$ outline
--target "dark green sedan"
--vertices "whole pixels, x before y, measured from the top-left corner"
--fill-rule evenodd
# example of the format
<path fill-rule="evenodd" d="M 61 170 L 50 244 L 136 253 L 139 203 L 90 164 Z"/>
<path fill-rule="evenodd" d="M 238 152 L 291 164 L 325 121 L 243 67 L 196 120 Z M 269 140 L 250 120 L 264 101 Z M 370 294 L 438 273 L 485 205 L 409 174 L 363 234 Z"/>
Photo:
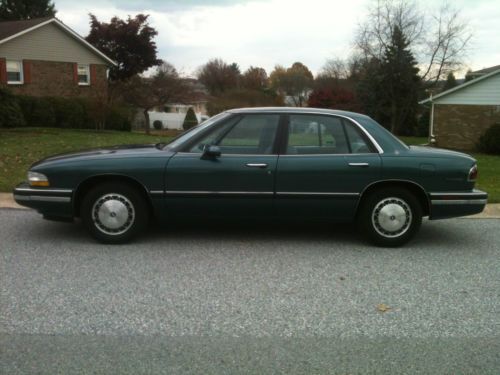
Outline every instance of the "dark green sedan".
<path fill-rule="evenodd" d="M 316 220 L 332 222 L 356 222 L 364 235 L 375 244 L 383 246 L 398 246 L 410 240 L 417 232 L 424 216 L 434 219 L 449 218 L 480 213 L 487 203 L 487 193 L 474 189 L 478 171 L 476 161 L 469 155 L 435 148 L 407 146 L 369 117 L 351 112 L 306 108 L 253 108 L 232 110 L 217 115 L 166 144 L 121 146 L 53 156 L 33 164 L 28 173 L 28 181 L 15 188 L 14 197 L 19 204 L 36 209 L 47 219 L 68 220 L 79 218 L 97 240 L 108 243 L 121 243 L 129 240 L 143 230 L 152 218 L 165 222 L 176 220 L 200 218 L 271 220 Z"/>

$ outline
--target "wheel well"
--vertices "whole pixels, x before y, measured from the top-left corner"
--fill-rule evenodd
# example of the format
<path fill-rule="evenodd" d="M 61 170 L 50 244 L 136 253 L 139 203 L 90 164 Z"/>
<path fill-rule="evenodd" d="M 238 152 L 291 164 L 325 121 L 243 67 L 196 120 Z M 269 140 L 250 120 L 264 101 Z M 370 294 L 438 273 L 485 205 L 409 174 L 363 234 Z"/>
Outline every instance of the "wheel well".
<path fill-rule="evenodd" d="M 74 199 L 74 208 L 75 216 L 78 217 L 80 216 L 80 208 L 82 201 L 85 196 L 91 189 L 99 184 L 110 182 L 114 183 L 118 182 L 126 184 L 136 189 L 143 197 L 147 203 L 150 214 L 154 213 L 151 199 L 145 187 L 135 179 L 126 176 L 116 175 L 102 175 L 100 176 L 94 176 L 87 179 L 80 183 L 75 192 Z"/>
<path fill-rule="evenodd" d="M 382 189 L 390 187 L 397 187 L 405 189 L 411 192 L 418 200 L 422 208 L 423 216 L 428 216 L 430 213 L 430 203 L 427 195 L 424 189 L 419 185 L 415 183 L 407 181 L 382 181 L 373 184 L 367 187 L 362 193 L 358 207 L 360 207 L 363 201 L 367 197 L 376 190 Z M 359 211 L 357 209 L 357 214 Z"/>

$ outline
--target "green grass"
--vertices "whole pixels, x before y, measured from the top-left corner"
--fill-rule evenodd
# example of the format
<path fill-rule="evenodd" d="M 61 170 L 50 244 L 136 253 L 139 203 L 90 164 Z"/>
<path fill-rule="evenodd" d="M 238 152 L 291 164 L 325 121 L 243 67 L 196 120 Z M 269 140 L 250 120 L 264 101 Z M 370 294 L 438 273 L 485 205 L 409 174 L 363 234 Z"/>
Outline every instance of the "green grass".
<path fill-rule="evenodd" d="M 110 131 L 74 130 L 64 129 L 42 128 L 20 128 L 18 129 L 0 129 L 0 191 L 9 192 L 20 182 L 26 180 L 26 173 L 31 164 L 38 160 L 54 154 L 81 150 L 90 148 L 123 144 L 166 142 L 172 136 L 148 135 L 142 133 Z"/>
<path fill-rule="evenodd" d="M 500 156 L 472 152 L 469 154 L 476 159 L 478 164 L 479 172 L 478 180 L 476 184 L 477 188 L 485 191 L 489 193 L 488 203 L 500 203 Z M 419 145 L 427 143 L 427 137 L 399 137 L 402 141 L 409 145 Z"/>
<path fill-rule="evenodd" d="M 143 133 L 106 131 L 75 130 L 44 128 L 21 128 L 19 129 L 0 129 L 0 191 L 12 191 L 13 187 L 25 179 L 26 173 L 30 165 L 36 161 L 54 154 L 79 150 L 96 147 L 124 144 L 165 142 L 172 138 L 173 134 L 163 136 L 159 134 L 147 135 Z M 479 176 L 477 187 L 488 192 L 490 203 L 500 203 L 500 156 L 472 153 L 472 156 L 478 160 Z M 427 137 L 400 137 L 406 144 L 427 144 Z"/>

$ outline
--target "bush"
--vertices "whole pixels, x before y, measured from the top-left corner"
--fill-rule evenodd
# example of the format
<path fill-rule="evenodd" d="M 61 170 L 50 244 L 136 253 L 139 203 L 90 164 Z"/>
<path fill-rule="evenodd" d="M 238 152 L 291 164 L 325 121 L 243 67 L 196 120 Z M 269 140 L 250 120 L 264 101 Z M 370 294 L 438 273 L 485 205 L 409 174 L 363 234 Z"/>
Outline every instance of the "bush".
<path fill-rule="evenodd" d="M 0 88 L 0 127 L 18 127 L 25 126 L 26 123 L 22 112 L 19 104 L 16 99 L 9 91 Z"/>
<path fill-rule="evenodd" d="M 54 97 L 49 99 L 52 105 L 54 111 L 55 117 L 55 126 L 59 128 L 79 128 L 79 129 L 88 127 L 88 123 L 85 123 L 86 118 L 85 109 L 83 103 L 79 99 L 75 99 L 59 98 Z"/>
<path fill-rule="evenodd" d="M 480 151 L 486 153 L 500 155 L 500 122 L 489 127 L 480 138 L 477 146 Z"/>
<path fill-rule="evenodd" d="M 162 121 L 158 120 L 155 120 L 153 123 L 153 125 L 154 129 L 159 130 L 163 129 L 163 125 Z"/>
<path fill-rule="evenodd" d="M 32 104 L 30 112 L 24 112 L 25 117 L 28 119 L 28 126 L 39 127 L 56 127 L 56 118 L 53 106 L 51 100 L 48 98 L 41 97 L 43 98 L 32 97 Z M 23 110 L 29 110 L 29 108 L 23 108 Z"/>
<path fill-rule="evenodd" d="M 131 109 L 128 107 L 115 105 L 109 108 L 106 115 L 105 122 L 105 128 L 108 130 L 127 131 L 131 131 L 132 125 L 131 119 L 132 115 Z"/>
<path fill-rule="evenodd" d="M 193 108 L 190 107 L 187 112 L 184 120 L 183 127 L 184 130 L 187 130 L 197 125 L 198 125 L 198 121 L 194 111 Z"/>
<path fill-rule="evenodd" d="M 246 107 L 278 106 L 284 105 L 282 97 L 278 96 L 271 92 L 267 93 L 259 90 L 246 90 L 242 89 L 240 90 L 231 90 L 211 100 L 207 105 L 207 110 L 210 116 L 213 116 L 228 109 Z"/>

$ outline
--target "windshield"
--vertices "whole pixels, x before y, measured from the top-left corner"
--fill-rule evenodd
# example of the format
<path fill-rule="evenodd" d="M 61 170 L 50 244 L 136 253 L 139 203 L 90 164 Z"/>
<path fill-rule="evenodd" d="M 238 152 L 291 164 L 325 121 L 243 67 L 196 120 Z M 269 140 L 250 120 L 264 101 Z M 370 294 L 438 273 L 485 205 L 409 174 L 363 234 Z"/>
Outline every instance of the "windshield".
<path fill-rule="evenodd" d="M 202 131 L 213 124 L 217 121 L 227 117 L 231 114 L 224 112 L 210 118 L 199 125 L 188 130 L 184 132 L 165 145 L 165 147 L 170 148 L 175 148 L 182 144 L 189 139 Z"/>

